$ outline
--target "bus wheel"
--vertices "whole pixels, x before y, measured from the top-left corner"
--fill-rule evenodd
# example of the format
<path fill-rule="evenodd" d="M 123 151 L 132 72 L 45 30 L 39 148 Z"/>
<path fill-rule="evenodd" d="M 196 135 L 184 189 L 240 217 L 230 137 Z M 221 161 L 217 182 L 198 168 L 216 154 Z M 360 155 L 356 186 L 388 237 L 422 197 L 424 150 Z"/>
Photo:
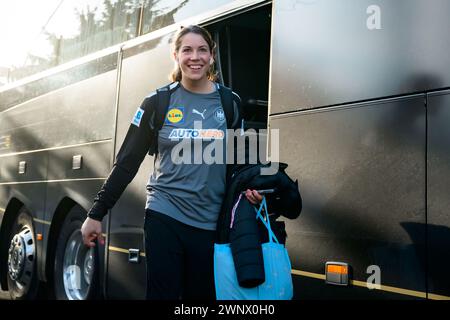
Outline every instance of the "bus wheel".
<path fill-rule="evenodd" d="M 68 214 L 65 219 L 58 238 L 55 255 L 54 274 L 54 286 L 55 298 L 59 300 L 86 300 L 95 298 L 96 294 L 98 278 L 98 257 L 97 248 L 89 248 L 84 245 L 82 240 L 81 229 L 82 224 L 86 217 L 86 213 L 80 206 L 75 206 Z"/>
<path fill-rule="evenodd" d="M 33 299 L 37 297 L 39 282 L 37 275 L 37 258 L 33 222 L 31 215 L 23 206 L 11 228 L 9 239 L 10 246 L 9 246 L 7 263 L 8 269 L 7 281 L 9 292 L 11 299 L 20 300 Z"/>

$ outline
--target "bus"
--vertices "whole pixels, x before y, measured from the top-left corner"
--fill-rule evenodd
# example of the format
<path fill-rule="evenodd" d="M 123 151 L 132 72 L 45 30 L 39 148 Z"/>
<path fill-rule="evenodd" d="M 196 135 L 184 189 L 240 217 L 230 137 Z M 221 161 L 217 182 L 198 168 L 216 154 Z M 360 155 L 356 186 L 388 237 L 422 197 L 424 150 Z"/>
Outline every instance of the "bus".
<path fill-rule="evenodd" d="M 217 43 L 216 62 L 220 82 L 231 88 L 241 96 L 246 128 L 278 130 L 279 161 L 288 163 L 287 174 L 298 181 L 303 200 L 303 211 L 296 220 L 283 219 L 288 234 L 286 244 L 291 260 L 295 299 L 450 299 L 450 280 L 445 271 L 450 258 L 450 196 L 450 127 L 450 36 L 450 0 L 400 0 L 217 0 L 103 1 L 85 0 L 83 8 L 65 8 L 69 3 L 61 0 L 46 23 L 61 31 L 69 23 L 65 16 L 76 14 L 77 31 L 68 36 L 47 30 L 44 37 L 49 45 L 47 59 L 35 55 L 21 68 L 9 70 L 7 80 L 0 88 L 0 284 L 15 299 L 34 299 L 44 292 L 54 299 L 143 299 L 145 295 L 145 255 L 143 237 L 145 187 L 154 159 L 147 155 L 136 177 L 102 223 L 107 243 L 90 250 L 82 244 L 80 228 L 96 194 L 108 175 L 137 106 L 150 92 L 168 83 L 168 75 L 173 66 L 170 56 L 172 35 L 183 25 L 198 24 L 208 29 Z M 269 134 L 267 147 L 276 141 Z"/>

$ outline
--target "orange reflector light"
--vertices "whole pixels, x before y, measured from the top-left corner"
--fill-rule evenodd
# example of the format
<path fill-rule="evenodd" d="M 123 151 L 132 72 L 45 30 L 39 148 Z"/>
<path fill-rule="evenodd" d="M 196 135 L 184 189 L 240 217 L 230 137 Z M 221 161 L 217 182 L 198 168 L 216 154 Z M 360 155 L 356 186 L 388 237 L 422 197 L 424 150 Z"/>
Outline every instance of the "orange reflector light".
<path fill-rule="evenodd" d="M 327 272 L 339 274 L 348 274 L 348 268 L 346 266 L 336 265 L 327 265 Z"/>
<path fill-rule="evenodd" d="M 328 284 L 342 286 L 348 286 L 349 282 L 349 276 L 350 278 L 349 271 L 351 274 L 351 268 L 347 263 L 339 262 L 326 262 L 325 272 L 326 274 L 325 282 Z"/>
<path fill-rule="evenodd" d="M 42 241 L 43 239 L 43 235 L 41 234 L 37 234 L 37 241 Z"/>

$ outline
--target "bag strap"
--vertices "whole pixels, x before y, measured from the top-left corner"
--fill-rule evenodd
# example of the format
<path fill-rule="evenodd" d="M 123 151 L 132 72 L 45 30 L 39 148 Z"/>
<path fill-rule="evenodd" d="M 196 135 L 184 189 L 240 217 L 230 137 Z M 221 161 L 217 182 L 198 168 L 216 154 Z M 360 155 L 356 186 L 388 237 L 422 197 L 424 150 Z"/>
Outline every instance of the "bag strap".
<path fill-rule="evenodd" d="M 277 238 L 271 229 L 270 220 L 268 213 L 267 205 L 265 196 L 264 195 L 262 201 L 258 210 L 255 206 L 254 208 L 256 212 L 256 219 L 260 219 L 268 231 L 268 236 L 269 240 L 271 243 L 275 241 L 278 245 L 280 243 L 279 242 Z M 239 197 L 236 202 L 232 209 L 230 226 L 229 227 L 230 229 L 233 228 L 234 221 L 235 217 L 235 212 L 242 198 L 243 193 L 240 193 Z M 260 212 L 265 212 L 265 219 L 261 213 Z"/>
<path fill-rule="evenodd" d="M 258 219 L 259 218 L 267 229 L 268 230 L 268 234 L 269 242 L 274 242 L 274 241 L 278 244 L 280 243 L 279 242 L 277 238 L 273 232 L 271 228 L 270 221 L 268 213 L 266 199 L 264 195 L 261 203 L 259 209 L 254 208 L 257 214 L 256 218 Z M 265 219 L 261 213 L 263 211 L 265 214 Z"/>
<path fill-rule="evenodd" d="M 151 117 L 153 120 L 153 135 L 151 139 L 151 142 L 148 154 L 153 156 L 158 153 L 158 135 L 164 123 L 169 106 L 170 100 L 171 90 L 177 87 L 178 83 L 173 82 L 173 83 L 167 85 L 156 90 L 156 104 L 153 110 L 153 117 Z M 175 84 L 175 87 L 171 88 L 171 87 Z"/>
<path fill-rule="evenodd" d="M 227 124 L 227 128 L 230 129 L 233 123 L 234 117 L 234 116 L 233 93 L 231 89 L 220 84 L 218 84 L 218 90 L 221 98 L 222 106 L 224 110 L 225 115 Z"/>
<path fill-rule="evenodd" d="M 167 86 L 157 89 L 157 105 L 155 111 L 155 121 L 154 125 L 155 131 L 159 131 L 162 127 L 169 107 L 170 101 L 170 85 L 167 85 Z"/>

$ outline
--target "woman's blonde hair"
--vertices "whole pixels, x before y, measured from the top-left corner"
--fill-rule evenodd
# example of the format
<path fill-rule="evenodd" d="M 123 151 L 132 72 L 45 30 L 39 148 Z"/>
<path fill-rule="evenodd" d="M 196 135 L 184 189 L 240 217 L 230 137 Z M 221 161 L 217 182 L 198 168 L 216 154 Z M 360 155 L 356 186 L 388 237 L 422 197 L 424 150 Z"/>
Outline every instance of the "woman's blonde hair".
<path fill-rule="evenodd" d="M 189 33 L 197 34 L 202 36 L 207 43 L 213 58 L 215 54 L 216 45 L 211 36 L 209 32 L 205 29 L 197 25 L 189 25 L 188 27 L 183 27 L 175 34 L 173 42 L 175 52 L 178 52 L 181 46 L 183 36 Z M 182 73 L 180 68 L 177 62 L 175 62 L 175 66 L 168 78 L 172 81 L 181 81 L 182 77 Z M 215 70 L 214 63 L 212 63 L 209 68 L 207 72 L 207 76 L 208 80 L 213 81 L 217 81 L 217 73 Z"/>

